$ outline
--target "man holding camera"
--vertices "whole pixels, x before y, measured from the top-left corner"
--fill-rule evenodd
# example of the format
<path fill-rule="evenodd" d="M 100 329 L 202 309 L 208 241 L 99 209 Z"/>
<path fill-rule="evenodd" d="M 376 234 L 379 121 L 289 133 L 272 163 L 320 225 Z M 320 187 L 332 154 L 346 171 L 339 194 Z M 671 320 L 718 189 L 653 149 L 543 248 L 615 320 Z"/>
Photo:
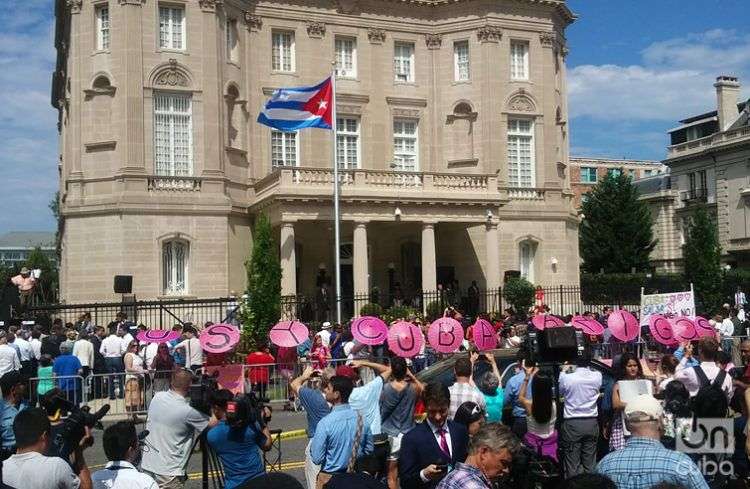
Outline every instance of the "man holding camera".
<path fill-rule="evenodd" d="M 186 370 L 178 370 L 172 376 L 169 391 L 156 393 L 149 406 L 146 428 L 149 433 L 145 443 L 149 448 L 144 454 L 141 468 L 155 479 L 161 489 L 182 489 L 187 478 L 185 468 L 189 458 L 194 436 L 203 432 L 208 425 L 209 417 L 190 406 L 189 401 L 190 386 L 192 382 L 192 373 Z"/>
<path fill-rule="evenodd" d="M 247 396 L 236 400 L 230 391 L 223 389 L 214 394 L 212 401 L 212 411 L 215 418 L 219 420 L 218 424 L 209 430 L 206 438 L 208 443 L 217 454 L 223 466 L 225 481 L 225 489 L 235 489 L 245 482 L 265 474 L 264 462 L 259 450 L 268 451 L 272 445 L 272 438 L 266 423 L 270 420 L 271 413 L 267 407 L 260 408 L 253 404 Z"/>
<path fill-rule="evenodd" d="M 121 421 L 105 429 L 102 440 L 103 448 L 109 462 L 106 464 L 105 468 L 94 473 L 92 479 L 94 489 L 159 489 L 153 478 L 138 471 L 137 466 L 142 455 L 140 443 L 134 424 L 130 421 Z"/>
<path fill-rule="evenodd" d="M 15 418 L 13 428 L 18 452 L 3 463 L 3 482 L 16 489 L 93 489 L 91 475 L 83 456 L 83 450 L 94 442 L 90 434 L 85 435 L 74 452 L 74 470 L 63 458 L 43 456 L 50 448 L 51 436 L 50 422 L 44 410 L 37 408 L 22 410 Z"/>

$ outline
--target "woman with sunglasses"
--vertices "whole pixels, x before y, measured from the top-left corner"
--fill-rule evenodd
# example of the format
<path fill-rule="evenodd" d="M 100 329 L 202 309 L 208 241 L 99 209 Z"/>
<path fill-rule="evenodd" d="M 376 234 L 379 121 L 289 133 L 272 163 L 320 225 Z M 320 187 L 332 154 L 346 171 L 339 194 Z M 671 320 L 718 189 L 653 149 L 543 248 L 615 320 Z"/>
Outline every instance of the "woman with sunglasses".
<path fill-rule="evenodd" d="M 486 420 L 485 412 L 479 405 L 473 402 L 468 401 L 461 404 L 457 410 L 454 417 L 454 421 L 463 425 L 467 428 L 470 437 L 477 433 Z"/>
<path fill-rule="evenodd" d="M 126 374 L 125 391 L 125 405 L 127 413 L 132 413 L 134 418 L 141 407 L 142 398 L 141 391 L 142 380 L 143 376 L 146 372 L 143 358 L 138 355 L 138 341 L 131 341 L 128 345 L 128 349 L 124 356 L 124 362 Z"/>
<path fill-rule="evenodd" d="M 556 415 L 556 405 L 553 398 L 553 389 L 552 378 L 544 373 L 539 373 L 538 368 L 523 366 L 526 374 L 519 393 L 519 402 L 527 413 L 527 431 L 522 442 L 536 453 L 549 457 L 557 462 L 558 435 L 555 429 Z M 533 382 L 531 388 L 531 399 L 527 398 L 528 386 L 533 376 Z"/>

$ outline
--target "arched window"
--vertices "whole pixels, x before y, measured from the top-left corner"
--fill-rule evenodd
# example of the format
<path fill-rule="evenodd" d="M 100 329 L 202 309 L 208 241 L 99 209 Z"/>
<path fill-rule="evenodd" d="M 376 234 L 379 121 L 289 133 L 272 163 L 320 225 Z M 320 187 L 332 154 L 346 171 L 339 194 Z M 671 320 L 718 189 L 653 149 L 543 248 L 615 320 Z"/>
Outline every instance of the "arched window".
<path fill-rule="evenodd" d="M 164 243 L 162 249 L 162 262 L 163 270 L 162 274 L 163 286 L 162 286 L 164 295 L 185 295 L 188 291 L 188 274 L 189 252 L 189 243 L 182 240 L 171 240 Z"/>
<path fill-rule="evenodd" d="M 536 249 L 536 243 L 527 240 L 520 243 L 519 246 L 519 269 L 522 277 L 530 282 L 534 283 L 534 265 Z"/>

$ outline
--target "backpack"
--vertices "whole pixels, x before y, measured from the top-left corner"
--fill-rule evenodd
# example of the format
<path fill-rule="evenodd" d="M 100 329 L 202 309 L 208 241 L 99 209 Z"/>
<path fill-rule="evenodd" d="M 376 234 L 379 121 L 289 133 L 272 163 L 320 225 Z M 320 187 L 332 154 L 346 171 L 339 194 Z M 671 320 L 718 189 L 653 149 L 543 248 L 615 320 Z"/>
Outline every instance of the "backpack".
<path fill-rule="evenodd" d="M 694 414 L 698 417 L 711 418 L 722 418 L 726 417 L 728 408 L 728 400 L 722 388 L 726 375 L 725 370 L 720 370 L 713 382 L 709 381 L 705 373 L 700 366 L 695 366 L 694 370 L 697 376 L 701 386 L 692 401 Z"/>

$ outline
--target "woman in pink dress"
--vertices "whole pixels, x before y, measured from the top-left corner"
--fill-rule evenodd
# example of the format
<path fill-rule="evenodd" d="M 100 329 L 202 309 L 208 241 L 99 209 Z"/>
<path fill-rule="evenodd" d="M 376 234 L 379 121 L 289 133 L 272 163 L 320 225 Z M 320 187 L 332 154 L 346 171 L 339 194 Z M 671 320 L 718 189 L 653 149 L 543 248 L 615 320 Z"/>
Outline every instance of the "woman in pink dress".
<path fill-rule="evenodd" d="M 329 360 L 331 360 L 331 354 L 329 348 L 323 345 L 321 337 L 317 334 L 314 338 L 313 346 L 309 354 L 309 359 L 313 364 L 313 368 L 320 370 L 326 369 Z"/>

